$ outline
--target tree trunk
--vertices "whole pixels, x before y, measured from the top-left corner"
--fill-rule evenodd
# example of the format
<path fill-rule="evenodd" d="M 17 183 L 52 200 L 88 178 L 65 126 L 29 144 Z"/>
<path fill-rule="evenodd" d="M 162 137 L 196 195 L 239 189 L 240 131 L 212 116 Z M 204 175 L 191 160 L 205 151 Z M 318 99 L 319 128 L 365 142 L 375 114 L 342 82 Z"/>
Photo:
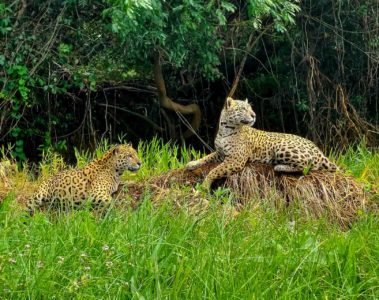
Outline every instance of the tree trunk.
<path fill-rule="evenodd" d="M 201 121 L 201 112 L 200 107 L 196 104 L 182 105 L 175 102 L 167 96 L 167 94 L 161 66 L 160 56 L 158 52 L 155 57 L 154 70 L 154 75 L 156 84 L 158 91 L 158 96 L 160 103 L 160 105 L 164 108 L 175 111 L 177 114 L 188 115 L 193 115 L 191 123 L 188 129 L 184 132 L 183 137 L 187 138 L 193 135 L 199 129 Z"/>

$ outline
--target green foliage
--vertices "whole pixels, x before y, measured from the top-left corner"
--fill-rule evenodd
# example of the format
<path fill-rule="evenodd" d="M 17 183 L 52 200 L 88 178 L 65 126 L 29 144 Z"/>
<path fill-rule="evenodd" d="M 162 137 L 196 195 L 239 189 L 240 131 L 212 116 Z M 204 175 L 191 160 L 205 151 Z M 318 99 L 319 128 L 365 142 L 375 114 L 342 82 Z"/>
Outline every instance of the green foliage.
<path fill-rule="evenodd" d="M 364 143 L 361 143 L 355 147 L 350 147 L 344 154 L 338 157 L 338 164 L 343 166 L 355 177 L 366 184 L 366 189 L 375 191 L 379 189 L 379 153 L 373 149 L 369 150 Z"/>
<path fill-rule="evenodd" d="M 249 0 L 247 9 L 249 17 L 252 20 L 254 28 L 259 29 L 262 25 L 262 19 L 268 16 L 272 16 L 274 21 L 274 25 L 275 29 L 279 32 L 285 32 L 288 25 L 295 23 L 294 15 L 301 10 L 298 4 L 301 1 L 297 0 L 293 1 L 273 0 L 267 0 L 263 1 L 259 0 Z"/>
<path fill-rule="evenodd" d="M 5 0 L 0 5 L 0 142 L 12 142 L 15 157 L 21 161 L 28 157 L 36 159 L 40 153 L 52 146 L 63 151 L 68 148 L 70 152 L 78 142 L 85 144 L 96 143 L 105 132 L 114 137 L 121 132 L 133 133 L 135 138 L 150 139 L 158 130 L 142 136 L 133 126 L 140 127 L 140 123 L 124 120 L 116 126 L 118 115 L 108 110 L 107 117 L 115 119 L 111 131 L 109 121 L 104 122 L 104 112 L 96 105 L 114 98 L 114 104 L 138 113 L 144 109 L 144 115 L 164 128 L 160 109 L 150 109 L 155 97 L 151 88 L 153 59 L 157 52 L 161 53 L 166 82 L 172 96 L 181 100 L 196 99 L 208 115 L 217 110 L 217 105 L 228 90 L 243 56 L 249 36 L 260 39 L 249 53 L 237 92 L 237 96 L 250 97 L 266 116 L 261 121 L 268 130 L 283 129 L 316 139 L 331 146 L 339 146 L 341 141 L 356 140 L 354 129 L 348 128 L 334 100 L 335 92 L 326 86 L 340 84 L 346 88 L 349 102 L 361 117 L 374 124 L 378 124 L 378 107 L 377 74 L 374 67 L 377 60 L 378 36 L 374 27 L 378 9 L 374 0 L 344 1 L 250 0 L 246 1 L 154 0 L 100 0 L 30 1 L 22 15 L 22 1 Z M 309 94 L 312 90 L 305 79 L 311 68 L 307 61 L 310 56 L 314 58 L 320 72 L 315 74 L 317 101 L 311 104 Z M 207 123 L 202 126 L 200 134 L 211 144 L 214 136 L 214 115 L 204 117 Z M 130 95 L 128 88 L 142 91 Z M 127 89 L 112 90 L 119 85 Z M 311 114 L 317 119 L 309 123 Z M 371 126 L 367 132 L 376 132 Z M 303 13 L 296 15 L 301 6 Z"/>
<path fill-rule="evenodd" d="M 218 55 L 223 43 L 223 36 L 217 33 L 226 24 L 226 15 L 234 11 L 236 6 L 225 0 L 219 2 L 211 1 L 205 4 L 201 1 L 171 1 L 167 3 L 157 0 L 135 1 L 126 1 L 111 0 L 112 7 L 104 11 L 104 14 L 112 17 L 112 31 L 119 35 L 127 48 L 126 61 L 147 64 L 151 70 L 153 57 L 159 50 L 176 69 L 189 64 L 199 66 L 202 73 L 211 78 L 219 75 L 218 67 L 220 63 Z"/>
<path fill-rule="evenodd" d="M 10 15 L 12 12 L 11 8 L 4 3 L 0 3 L 0 33 L 1 35 L 5 35 L 11 31 L 12 29 L 11 24 L 11 20 Z M 0 64 L 1 66 L 1 62 Z"/>
<path fill-rule="evenodd" d="M 16 124 L 18 124 L 23 115 L 22 111 L 23 107 L 31 107 L 30 92 L 31 88 L 34 87 L 35 82 L 29 75 L 29 71 L 27 67 L 20 56 L 16 57 L 12 60 L 5 56 L 5 53 L 0 55 L 0 70 L 4 76 L 0 76 L 0 83 L 3 87 L 0 94 L 0 99 L 5 102 L 9 103 L 10 110 L 9 115 L 11 119 L 16 125 L 8 129 L 10 135 L 14 138 L 16 146 L 13 155 L 22 162 L 26 159 L 23 147 L 24 143 L 23 139 L 24 135 L 22 128 Z M 12 29 L 11 18 L 13 12 L 11 8 L 5 4 L 1 3 L 0 6 L 0 37 L 5 36 L 10 33 Z M 19 37 L 19 39 L 27 39 L 24 35 L 23 37 Z"/>
<path fill-rule="evenodd" d="M 53 141 L 52 136 L 55 128 L 67 130 L 65 120 L 72 120 L 73 116 L 72 112 L 63 113 L 67 108 L 67 102 L 53 100 L 62 99 L 69 89 L 80 87 L 84 88 L 83 80 L 88 80 L 88 89 L 96 90 L 96 78 L 91 74 L 81 74 L 72 68 L 82 57 L 82 51 L 87 55 L 87 47 L 92 48 L 94 43 L 88 43 L 83 37 L 89 38 L 83 32 L 88 15 L 82 13 L 82 19 L 74 21 L 78 8 L 88 7 L 89 2 L 79 1 L 68 1 L 48 3 L 44 1 L 28 3 L 25 14 L 18 17 L 19 9 L 18 4 L 6 1 L 0 5 L 0 49 L 2 49 L 0 57 L 0 97 L 2 101 L 3 119 L 5 126 L 0 126 L 0 138 L 8 140 L 16 144 L 14 155 L 18 160 L 22 161 L 26 158 L 24 146 L 26 141 L 32 140 L 34 147 L 43 150 L 54 145 L 62 151 L 66 148 L 65 141 Z M 28 15 L 31 11 L 38 17 L 38 23 Z M 90 8 L 94 9 L 98 3 L 92 3 Z M 37 113 L 42 110 L 43 114 Z M 65 30 L 61 30 L 64 26 Z"/>
<path fill-rule="evenodd" d="M 202 74 L 212 80 L 220 75 L 220 59 L 219 55 L 226 38 L 222 33 L 226 28 L 228 19 L 235 11 L 237 7 L 230 1 L 197 1 L 191 0 L 166 2 L 158 0 L 130 1 L 109 0 L 113 7 L 104 11 L 104 15 L 112 17 L 112 30 L 119 35 L 127 48 L 126 59 L 132 61 L 137 61 L 143 64 L 150 63 L 150 69 L 152 58 L 158 51 L 176 68 L 187 66 L 197 66 Z M 284 31 L 286 25 L 294 23 L 294 15 L 300 8 L 295 2 L 266 0 L 264 1 L 249 1 L 248 8 L 249 16 L 255 28 L 260 27 L 263 17 L 272 16 L 277 30 Z"/>
<path fill-rule="evenodd" d="M 235 16 L 236 11 L 248 9 L 228 0 L 214 1 L 185 0 L 187 1 L 136 0 L 78 1 L 69 0 L 50 3 L 43 1 L 29 3 L 23 15 L 18 16 L 19 6 L 8 0 L 0 5 L 0 47 L 3 51 L 0 55 L 0 95 L 5 103 L 3 107 L 6 116 L 5 125 L 0 128 L 0 138 L 9 140 L 18 146 L 14 156 L 23 161 L 26 157 L 22 143 L 31 141 L 34 148 L 43 151 L 52 145 L 62 150 L 67 148 L 66 141 L 58 141 L 56 136 L 64 136 L 80 124 L 72 124 L 77 117 L 68 104 L 67 97 L 73 98 L 78 91 L 95 92 L 105 84 L 135 79 L 150 80 L 152 72 L 153 57 L 159 52 L 174 71 L 185 69 L 193 75 L 198 74 L 212 80 L 223 76 L 220 69 L 221 53 L 227 37 L 229 25 L 240 26 L 239 21 Z M 280 26 L 288 26 L 296 9 L 296 1 L 248 1 L 249 17 L 244 25 L 249 30 L 253 30 L 252 22 L 260 22 L 265 18 L 270 18 Z M 38 22 L 35 22 L 35 16 L 39 16 Z"/>

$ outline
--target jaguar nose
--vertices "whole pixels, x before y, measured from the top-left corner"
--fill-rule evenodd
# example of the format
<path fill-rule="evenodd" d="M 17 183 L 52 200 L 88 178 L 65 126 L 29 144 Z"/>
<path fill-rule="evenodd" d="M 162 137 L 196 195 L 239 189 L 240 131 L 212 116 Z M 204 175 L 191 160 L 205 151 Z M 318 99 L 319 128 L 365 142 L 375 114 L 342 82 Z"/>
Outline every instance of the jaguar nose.
<path fill-rule="evenodd" d="M 142 164 L 143 163 L 139 162 L 137 164 L 140 168 Z"/>
<path fill-rule="evenodd" d="M 256 119 L 256 115 L 254 114 L 251 115 L 252 119 L 252 122 L 251 120 L 250 126 L 253 126 L 255 123 Z"/>
<path fill-rule="evenodd" d="M 127 169 L 129 169 L 129 171 L 135 172 L 139 170 L 141 165 L 141 163 L 136 163 L 136 165 L 132 166 L 131 166 Z"/>

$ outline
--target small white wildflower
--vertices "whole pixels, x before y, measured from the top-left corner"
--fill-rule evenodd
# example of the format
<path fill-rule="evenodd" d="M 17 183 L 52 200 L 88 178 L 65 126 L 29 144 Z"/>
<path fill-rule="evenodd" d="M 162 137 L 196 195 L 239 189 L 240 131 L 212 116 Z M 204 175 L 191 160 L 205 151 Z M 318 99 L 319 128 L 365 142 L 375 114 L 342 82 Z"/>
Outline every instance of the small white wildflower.
<path fill-rule="evenodd" d="M 78 281 L 74 280 L 72 284 L 75 289 L 78 289 L 79 288 L 79 284 Z"/>
<path fill-rule="evenodd" d="M 44 267 L 44 265 L 43 261 L 38 261 L 37 264 L 37 268 L 39 268 L 39 269 Z"/>
<path fill-rule="evenodd" d="M 25 247 L 25 249 L 30 249 L 31 248 L 30 244 L 26 244 Z"/>
<path fill-rule="evenodd" d="M 58 256 L 58 262 L 59 264 L 63 264 L 64 260 L 64 257 L 62 256 Z"/>
<path fill-rule="evenodd" d="M 86 266 L 85 265 L 84 270 L 88 271 L 92 268 L 90 266 Z"/>
<path fill-rule="evenodd" d="M 13 258 L 11 258 L 7 261 L 9 261 L 9 263 L 15 264 L 17 261 Z"/>
<path fill-rule="evenodd" d="M 105 263 L 107 268 L 111 268 L 113 266 L 113 262 L 111 261 L 106 261 L 106 263 Z"/>
<path fill-rule="evenodd" d="M 87 254 L 83 252 L 83 254 L 82 252 L 80 256 L 83 258 L 87 257 Z"/>
<path fill-rule="evenodd" d="M 289 222 L 288 223 L 288 229 L 292 232 L 296 231 L 295 230 L 296 221 L 291 221 Z"/>
<path fill-rule="evenodd" d="M 104 244 L 106 245 L 103 245 L 102 250 L 106 252 L 106 251 L 110 251 L 108 250 L 110 249 L 108 245 Z"/>

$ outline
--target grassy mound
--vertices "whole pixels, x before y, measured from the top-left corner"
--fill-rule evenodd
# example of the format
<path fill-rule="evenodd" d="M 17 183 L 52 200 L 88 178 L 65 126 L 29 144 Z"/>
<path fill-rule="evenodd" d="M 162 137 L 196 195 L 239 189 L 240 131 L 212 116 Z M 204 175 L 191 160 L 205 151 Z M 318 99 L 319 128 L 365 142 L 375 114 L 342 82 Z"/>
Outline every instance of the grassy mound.
<path fill-rule="evenodd" d="M 370 198 L 373 194 L 365 192 L 364 184 L 358 182 L 351 176 L 340 173 L 335 173 L 315 171 L 306 175 L 298 174 L 279 174 L 274 171 L 272 166 L 261 164 L 248 164 L 241 173 L 237 173 L 226 179 L 215 182 L 213 188 L 217 187 L 230 189 L 234 197 L 237 210 L 247 207 L 255 207 L 262 204 L 271 204 L 278 209 L 294 207 L 299 208 L 303 214 L 312 217 L 324 217 L 343 226 L 349 224 L 360 214 L 366 210 Z M 208 165 L 193 171 L 187 171 L 183 168 L 172 170 L 150 178 L 147 183 L 129 183 L 127 190 L 122 189 L 118 197 L 124 197 L 123 193 L 129 193 L 137 201 L 148 185 L 154 194 L 153 201 L 159 203 L 179 187 L 182 191 L 184 186 L 195 187 L 196 183 L 201 183 L 210 170 L 217 166 L 217 163 Z M 179 206 L 188 205 L 198 208 L 204 206 L 204 200 L 194 189 L 187 191 L 176 197 Z"/>
<path fill-rule="evenodd" d="M 233 215 L 244 209 L 253 210 L 263 205 L 271 207 L 278 211 L 295 209 L 307 218 L 325 218 L 332 222 L 336 222 L 343 227 L 347 226 L 368 209 L 374 208 L 375 201 L 371 200 L 375 198 L 373 191 L 366 193 L 364 184 L 358 181 L 352 176 L 341 173 L 335 173 L 315 171 L 306 175 L 298 174 L 279 174 L 273 171 L 273 166 L 261 164 L 248 164 L 243 171 L 223 180 L 216 181 L 213 186 L 214 192 L 219 187 L 222 193 L 230 191 L 233 206 L 230 208 Z M 160 205 L 170 199 L 178 208 L 186 208 L 189 212 L 197 214 L 206 211 L 209 206 L 208 197 L 205 193 L 198 192 L 195 188 L 217 164 L 210 164 L 193 171 L 187 171 L 183 168 L 170 170 L 163 173 L 151 176 L 144 180 L 131 181 L 121 186 L 116 196 L 122 206 L 138 207 L 146 191 L 151 191 L 151 201 L 156 205 Z M 0 185 L 0 198 L 4 199 L 9 192 L 13 192 L 17 202 L 23 206 L 28 198 L 32 196 L 39 183 L 29 181 L 23 176 L 19 174 Z M 132 199 L 126 202 L 125 199 Z"/>
<path fill-rule="evenodd" d="M 369 151 L 363 147 L 359 147 L 355 150 L 351 149 L 338 158 L 338 164 L 347 171 L 343 173 L 311 172 L 306 175 L 298 174 L 292 175 L 275 173 L 270 165 L 258 164 L 249 164 L 241 173 L 235 174 L 228 179 L 215 182 L 213 187 L 215 192 L 211 195 L 200 192 L 195 189 L 196 184 L 201 183 L 210 170 L 218 164 L 211 164 L 191 172 L 186 171 L 182 168 L 189 160 L 201 158 L 201 153 L 161 142 L 157 140 L 139 144 L 138 153 L 145 163 L 138 173 L 125 173 L 123 179 L 126 183 L 118 192 L 117 199 L 125 206 L 138 207 L 146 193 L 150 193 L 149 199 L 155 204 L 173 202 L 175 206 L 193 213 L 199 213 L 207 211 L 210 201 L 216 198 L 216 203 L 230 201 L 233 205 L 229 206 L 233 213 L 237 213 L 243 209 L 256 213 L 255 208 L 259 209 L 268 207 L 279 214 L 279 211 L 299 213 L 304 219 L 325 218 L 340 225 L 345 226 L 353 221 L 362 213 L 375 206 L 377 202 L 378 194 L 374 192 L 379 190 L 379 154 Z M 7 194 L 12 193 L 17 202 L 23 205 L 36 189 L 39 183 L 46 178 L 64 169 L 69 168 L 61 157 L 55 153 L 48 151 L 38 168 L 39 177 L 33 182 L 36 167 L 27 165 L 20 171 L 13 160 L 4 158 L 0 162 L 0 175 L 4 180 L 0 180 L 0 201 L 5 198 Z M 77 153 L 77 167 L 82 167 L 93 158 L 89 153 Z M 99 147 L 94 155 L 99 158 L 107 149 L 108 145 L 104 144 Z"/>
<path fill-rule="evenodd" d="M 317 219 L 313 217 L 326 216 L 331 220 L 346 224 L 363 208 L 375 203 L 363 189 L 379 190 L 379 153 L 370 151 L 363 147 L 352 149 L 335 159 L 346 172 L 342 174 L 312 173 L 306 176 L 276 175 L 269 166 L 250 165 L 240 174 L 236 174 L 226 180 L 215 183 L 214 192 L 210 194 L 199 192 L 194 189 L 214 165 L 192 172 L 183 171 L 183 166 L 190 160 L 197 159 L 203 154 L 156 140 L 139 146 L 139 153 L 144 163 L 138 173 L 126 172 L 123 176 L 125 184 L 117 195 L 127 208 L 113 207 L 100 217 L 88 207 L 70 211 L 37 212 L 33 218 L 26 217 L 19 204 L 30 196 L 41 181 L 61 170 L 69 168 L 61 157 L 52 153 L 46 153 L 38 167 L 25 164 L 24 169 L 17 168 L 13 161 L 0 160 L 6 181 L 0 180 L 0 204 L 0 299 L 95 299 L 99 298 L 120 299 L 197 299 L 201 298 L 224 299 L 305 299 L 310 298 L 335 299 L 379 299 L 379 219 L 377 214 L 366 213 L 347 230 L 343 230 L 323 218 Z M 77 167 L 81 167 L 93 158 L 92 154 L 77 152 Z M 102 155 L 107 147 L 97 149 L 96 155 Z M 130 203 L 138 205 L 138 209 L 130 209 Z M 238 216 L 232 218 L 230 213 L 238 212 Z"/>

